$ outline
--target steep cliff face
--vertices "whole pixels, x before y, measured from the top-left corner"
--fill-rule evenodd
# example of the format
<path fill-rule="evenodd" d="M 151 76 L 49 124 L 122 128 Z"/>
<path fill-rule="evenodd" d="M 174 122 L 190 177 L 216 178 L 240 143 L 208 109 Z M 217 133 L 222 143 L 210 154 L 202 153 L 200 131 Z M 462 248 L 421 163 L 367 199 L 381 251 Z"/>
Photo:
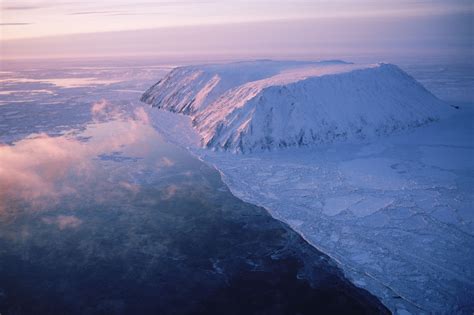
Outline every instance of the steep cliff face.
<path fill-rule="evenodd" d="M 174 112 L 190 115 L 193 119 L 194 126 L 202 138 L 202 145 L 213 149 L 240 152 L 266 150 L 291 146 L 304 146 L 339 141 L 358 140 L 392 133 L 401 130 L 418 126 L 437 119 L 446 108 L 440 101 L 411 77 L 395 66 L 387 64 L 359 65 L 336 61 L 329 61 L 316 63 L 259 61 L 255 62 L 177 68 L 145 93 L 142 100 L 155 106 Z"/>

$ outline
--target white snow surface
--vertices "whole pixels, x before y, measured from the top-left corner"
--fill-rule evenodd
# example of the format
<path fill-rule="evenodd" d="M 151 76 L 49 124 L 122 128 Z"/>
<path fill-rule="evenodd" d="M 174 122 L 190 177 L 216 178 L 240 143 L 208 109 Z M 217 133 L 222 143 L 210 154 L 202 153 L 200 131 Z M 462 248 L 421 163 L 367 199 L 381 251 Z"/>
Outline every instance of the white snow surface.
<path fill-rule="evenodd" d="M 311 244 L 338 262 L 348 278 L 378 297 L 395 314 L 472 314 L 474 309 L 474 127 L 474 104 L 449 112 L 438 121 L 399 133 L 371 139 L 365 142 L 353 141 L 304 147 L 291 147 L 270 151 L 256 151 L 238 154 L 202 148 L 202 135 L 193 124 L 197 111 L 192 116 L 155 109 L 149 110 L 152 123 L 170 141 L 185 147 L 205 162 L 216 167 L 233 193 L 243 200 L 266 208 L 272 216 L 288 224 Z M 419 104 L 425 104 L 422 95 L 433 97 L 396 68 L 408 91 L 416 90 Z M 356 70 L 342 73 L 356 80 L 361 79 L 360 74 L 383 70 L 384 66 L 376 65 L 364 70 Z M 373 89 L 382 89 L 383 81 L 374 85 L 369 76 L 365 94 L 378 94 Z M 334 82 L 350 81 L 338 75 L 331 75 Z M 373 80 L 396 80 L 396 76 L 388 75 Z M 362 107 L 364 115 L 374 107 Z M 435 98 L 428 103 L 439 106 Z M 416 87 L 408 88 L 408 82 L 412 82 Z M 158 106 L 171 110 L 162 104 Z M 340 113 L 343 121 L 344 111 Z"/>
<path fill-rule="evenodd" d="M 154 106 L 174 112 L 190 115 L 193 119 L 193 124 L 200 136 L 202 145 L 218 150 L 248 152 L 295 146 L 303 146 L 352 140 L 362 140 L 403 130 L 437 120 L 446 109 L 445 105 L 411 77 L 396 66 L 388 64 L 353 64 L 340 61 L 307 62 L 287 61 L 256 61 L 214 65 L 190 66 L 177 68 L 145 93 L 142 100 Z"/>

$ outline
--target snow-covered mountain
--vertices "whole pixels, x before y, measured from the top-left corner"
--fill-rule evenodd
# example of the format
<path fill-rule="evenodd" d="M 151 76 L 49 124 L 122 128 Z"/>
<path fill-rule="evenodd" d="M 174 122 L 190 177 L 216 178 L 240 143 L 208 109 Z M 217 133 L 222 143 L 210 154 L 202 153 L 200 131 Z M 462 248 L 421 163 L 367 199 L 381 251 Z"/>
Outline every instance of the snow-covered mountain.
<path fill-rule="evenodd" d="M 177 68 L 172 75 L 181 82 L 188 80 L 189 84 L 158 83 L 142 99 L 165 110 L 149 110 L 151 124 L 170 141 L 183 147 L 220 171 L 223 179 L 234 195 L 245 201 L 266 208 L 272 216 L 286 223 L 314 246 L 338 263 L 352 282 L 376 295 L 395 314 L 472 314 L 474 309 L 474 218 L 472 209 L 474 180 L 473 106 L 460 104 L 458 111 L 446 106 L 395 65 L 357 65 L 334 61 L 322 63 L 282 63 L 265 61 L 226 65 Z M 256 149 L 277 147 L 283 139 L 288 146 L 375 136 L 369 141 L 343 143 L 300 149 L 292 146 L 286 150 L 262 151 Z M 443 119 L 406 133 L 376 138 L 380 134 L 388 134 L 400 129 L 419 125 L 442 115 Z M 179 93 L 184 92 L 192 102 L 188 110 L 182 110 Z M 202 148 L 201 143 L 214 148 L 250 152 L 246 154 L 235 154 Z M 219 81 L 213 89 L 194 88 L 207 85 L 206 77 Z M 235 81 L 245 73 L 253 70 L 254 78 Z M 262 139 L 265 135 L 271 137 L 268 145 L 262 147 Z M 302 142 L 297 141 L 298 130 L 304 130 Z M 191 80 L 186 75 L 193 71 L 196 78 Z M 257 67 L 267 69 L 265 77 Z M 438 81 L 438 77 L 432 75 L 429 80 Z M 173 78 L 171 74 L 162 82 Z"/>
<path fill-rule="evenodd" d="M 388 64 L 359 65 L 338 61 L 306 62 L 270 61 L 257 61 L 226 64 L 178 67 L 143 94 L 142 101 L 170 111 L 190 115 L 193 119 L 193 125 L 201 137 L 202 145 L 213 149 L 246 152 L 293 146 L 301 146 L 338 141 L 364 139 L 422 125 L 438 118 L 447 107 L 415 80 L 396 66 Z"/>

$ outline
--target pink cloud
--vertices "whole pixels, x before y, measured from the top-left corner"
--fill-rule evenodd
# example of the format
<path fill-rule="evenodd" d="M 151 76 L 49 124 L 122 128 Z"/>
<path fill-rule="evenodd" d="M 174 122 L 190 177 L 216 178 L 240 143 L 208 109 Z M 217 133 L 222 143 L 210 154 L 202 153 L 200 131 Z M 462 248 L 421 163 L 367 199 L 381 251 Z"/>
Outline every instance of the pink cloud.
<path fill-rule="evenodd" d="M 140 191 L 140 187 L 139 185 L 124 181 L 120 181 L 122 182 L 119 182 L 119 185 L 124 188 L 131 192 L 135 193 L 135 194 L 139 192 Z"/>
<path fill-rule="evenodd" d="M 92 137 L 86 143 L 70 136 L 51 137 L 45 134 L 36 134 L 21 140 L 11 145 L 0 145 L 0 215 L 6 211 L 8 203 L 13 200 L 20 200 L 29 202 L 35 210 L 40 210 L 50 206 L 59 201 L 61 197 L 77 193 L 76 188 L 78 183 L 86 182 L 93 179 L 96 171 L 96 163 L 95 158 L 99 155 L 120 150 L 126 146 L 130 150 L 129 154 L 141 156 L 149 150 L 148 140 L 156 134 L 153 128 L 135 119 L 130 119 L 126 121 L 112 121 L 104 123 L 89 125 L 82 135 Z M 109 105 L 105 102 L 95 106 L 95 112 L 100 112 Z M 137 189 L 133 186 L 123 187 L 132 191 Z"/>
<path fill-rule="evenodd" d="M 46 217 L 42 219 L 43 222 L 47 224 L 52 224 L 57 225 L 60 230 L 79 227 L 82 223 L 83 221 L 75 216 L 67 215 L 58 215 L 60 216 L 52 217 Z"/>
<path fill-rule="evenodd" d="M 150 119 L 148 114 L 143 107 L 138 107 L 134 112 L 135 119 L 143 123 L 144 124 L 149 125 L 150 123 Z"/>
<path fill-rule="evenodd" d="M 121 116 L 121 112 L 119 108 L 119 107 L 104 99 L 94 103 L 91 107 L 91 111 L 93 118 L 94 121 L 101 121 L 105 120 L 116 119 L 120 117 Z"/>
<path fill-rule="evenodd" d="M 33 137 L 27 138 L 18 142 L 12 146 L 0 146 L 0 211 L 3 203 L 9 197 L 14 196 L 23 200 L 29 200 L 33 202 L 38 202 L 37 207 L 41 207 L 42 198 L 56 199 L 57 195 L 74 192 L 74 188 L 66 185 L 58 185 L 60 179 L 64 179 L 68 174 L 81 172 L 86 173 L 90 167 L 89 161 L 82 159 L 87 150 L 83 144 L 75 140 L 68 139 L 65 137 L 50 137 L 45 134 L 40 134 Z"/>
<path fill-rule="evenodd" d="M 163 200 L 167 200 L 173 198 L 176 194 L 178 190 L 178 186 L 172 184 L 168 186 L 167 186 L 164 191 L 164 194 L 162 198 Z"/>
<path fill-rule="evenodd" d="M 169 167 L 171 167 L 175 165 L 175 162 L 172 160 L 166 157 L 162 157 L 162 158 L 158 160 L 156 164 L 156 168 L 159 169 Z"/>

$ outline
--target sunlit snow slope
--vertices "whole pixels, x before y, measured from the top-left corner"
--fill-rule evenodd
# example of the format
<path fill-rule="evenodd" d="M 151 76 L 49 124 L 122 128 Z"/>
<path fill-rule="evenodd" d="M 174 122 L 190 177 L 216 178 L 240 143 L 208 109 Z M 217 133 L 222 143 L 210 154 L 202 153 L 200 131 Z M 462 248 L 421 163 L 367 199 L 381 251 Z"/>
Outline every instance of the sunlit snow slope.
<path fill-rule="evenodd" d="M 277 148 L 364 139 L 418 126 L 437 119 L 446 106 L 410 76 L 394 65 L 386 64 L 359 65 L 338 61 L 308 62 L 265 61 L 260 61 L 225 64 L 181 67 L 174 70 L 144 94 L 142 100 L 154 106 L 174 112 L 190 115 L 193 119 L 193 125 L 201 137 L 201 144 L 212 149 L 243 152 L 258 151 Z"/>

